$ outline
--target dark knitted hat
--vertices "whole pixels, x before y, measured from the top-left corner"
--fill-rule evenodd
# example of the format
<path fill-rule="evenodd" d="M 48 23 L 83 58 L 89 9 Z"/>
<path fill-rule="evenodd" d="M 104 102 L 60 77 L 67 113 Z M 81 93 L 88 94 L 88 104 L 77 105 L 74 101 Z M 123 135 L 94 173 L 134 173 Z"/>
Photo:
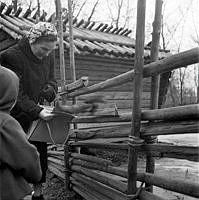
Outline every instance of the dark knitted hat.
<path fill-rule="evenodd" d="M 17 99 L 19 87 L 19 80 L 16 74 L 12 71 L 0 65 L 0 111 L 6 111 L 6 112 L 11 110 L 11 109 L 14 105 Z"/>

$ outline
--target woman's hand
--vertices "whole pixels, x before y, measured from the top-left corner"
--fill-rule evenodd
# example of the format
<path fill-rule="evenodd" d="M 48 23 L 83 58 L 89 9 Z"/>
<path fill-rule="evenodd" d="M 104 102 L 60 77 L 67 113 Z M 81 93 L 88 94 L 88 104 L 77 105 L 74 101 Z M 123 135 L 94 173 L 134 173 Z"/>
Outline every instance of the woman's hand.
<path fill-rule="evenodd" d="M 47 121 L 48 120 L 52 119 L 54 115 L 52 112 L 52 111 L 49 110 L 44 108 L 39 114 L 39 117 L 42 119 Z"/>

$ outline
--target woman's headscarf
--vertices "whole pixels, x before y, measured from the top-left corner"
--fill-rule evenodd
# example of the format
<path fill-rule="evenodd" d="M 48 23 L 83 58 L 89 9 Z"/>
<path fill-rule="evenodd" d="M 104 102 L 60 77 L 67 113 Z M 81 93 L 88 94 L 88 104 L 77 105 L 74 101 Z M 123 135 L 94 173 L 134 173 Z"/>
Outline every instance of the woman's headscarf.
<path fill-rule="evenodd" d="M 34 25 L 33 26 L 29 31 L 27 35 L 28 41 L 29 39 L 30 44 L 34 43 L 38 38 L 43 37 L 49 37 L 47 36 L 54 37 L 56 40 L 57 36 L 57 32 L 56 28 L 52 23 L 46 22 L 40 22 Z"/>

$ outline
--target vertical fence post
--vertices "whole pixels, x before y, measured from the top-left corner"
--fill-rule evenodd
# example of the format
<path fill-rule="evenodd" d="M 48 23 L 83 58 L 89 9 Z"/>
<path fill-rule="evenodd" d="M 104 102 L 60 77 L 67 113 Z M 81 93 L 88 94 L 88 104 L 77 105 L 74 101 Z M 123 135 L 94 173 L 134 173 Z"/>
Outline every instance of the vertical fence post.
<path fill-rule="evenodd" d="M 72 4 L 71 0 L 68 0 L 68 9 L 69 25 L 69 34 L 70 50 L 70 66 L 71 74 L 71 78 L 73 82 L 76 80 L 75 64 L 74 53 L 74 48 L 73 33 L 73 17 L 72 8 Z"/>
<path fill-rule="evenodd" d="M 76 77 L 75 62 L 74 51 L 73 30 L 73 19 L 72 4 L 71 0 L 68 0 L 68 11 L 69 27 L 69 35 L 70 51 L 70 64 L 71 78 L 72 82 L 76 81 Z M 73 102 L 71 103 L 76 104 L 76 99 L 77 98 L 73 97 Z M 77 124 L 74 124 L 74 128 L 77 128 Z"/>
<path fill-rule="evenodd" d="M 137 3 L 137 18 L 136 37 L 135 58 L 135 75 L 133 92 L 134 94 L 133 106 L 132 115 L 132 126 L 130 136 L 140 137 L 141 115 L 141 104 L 142 82 L 143 77 L 144 55 L 144 51 L 145 29 L 145 18 L 146 0 L 138 0 Z M 136 149 L 132 147 L 129 147 L 128 160 L 128 193 L 131 194 L 135 194 L 137 190 L 136 179 L 137 181 L 137 163 L 138 153 Z"/>
<path fill-rule="evenodd" d="M 63 36 L 63 25 L 62 14 L 61 1 L 59 0 L 55 0 L 56 10 L 56 15 L 58 16 L 56 16 L 58 24 L 58 28 L 59 44 L 59 51 L 60 67 L 61 84 L 61 88 L 63 92 L 64 91 L 65 81 L 66 81 L 65 72 L 65 66 L 64 53 Z"/>
<path fill-rule="evenodd" d="M 160 35 L 161 29 L 161 23 L 162 7 L 163 1 L 161 0 L 156 0 L 155 7 L 155 15 L 153 25 L 152 41 L 151 48 L 151 62 L 158 60 L 159 46 Z M 151 109 L 157 109 L 158 107 L 159 94 L 160 82 L 160 75 L 156 75 L 158 76 L 152 76 L 151 85 Z M 147 154 L 146 159 L 146 172 L 153 173 L 154 173 L 155 167 L 155 159 L 149 154 Z M 153 143 L 156 141 L 156 137 L 148 137 L 146 140 L 147 143 Z M 151 185 L 147 184 L 146 185 L 147 191 L 152 192 L 153 192 L 153 188 Z"/>
<path fill-rule="evenodd" d="M 62 13 L 61 0 L 55 0 L 56 10 L 58 26 L 59 44 L 59 49 L 60 67 L 61 85 L 61 91 L 64 91 L 65 89 L 66 78 L 65 69 L 65 61 L 64 52 L 63 35 L 63 26 Z M 65 188 L 67 197 L 70 197 L 71 195 L 70 184 L 70 180 L 69 163 L 69 147 L 67 141 L 64 145 L 64 155 L 65 173 Z M 65 102 L 65 99 L 63 99 L 63 102 Z"/>

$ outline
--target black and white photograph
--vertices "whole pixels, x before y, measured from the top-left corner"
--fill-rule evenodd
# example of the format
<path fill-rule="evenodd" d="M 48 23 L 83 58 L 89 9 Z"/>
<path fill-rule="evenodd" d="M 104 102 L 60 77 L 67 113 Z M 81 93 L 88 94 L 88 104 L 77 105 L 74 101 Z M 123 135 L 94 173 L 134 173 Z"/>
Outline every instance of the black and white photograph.
<path fill-rule="evenodd" d="M 199 0 L 0 0 L 0 200 L 195 200 L 199 199 L 199 16 Z"/>

